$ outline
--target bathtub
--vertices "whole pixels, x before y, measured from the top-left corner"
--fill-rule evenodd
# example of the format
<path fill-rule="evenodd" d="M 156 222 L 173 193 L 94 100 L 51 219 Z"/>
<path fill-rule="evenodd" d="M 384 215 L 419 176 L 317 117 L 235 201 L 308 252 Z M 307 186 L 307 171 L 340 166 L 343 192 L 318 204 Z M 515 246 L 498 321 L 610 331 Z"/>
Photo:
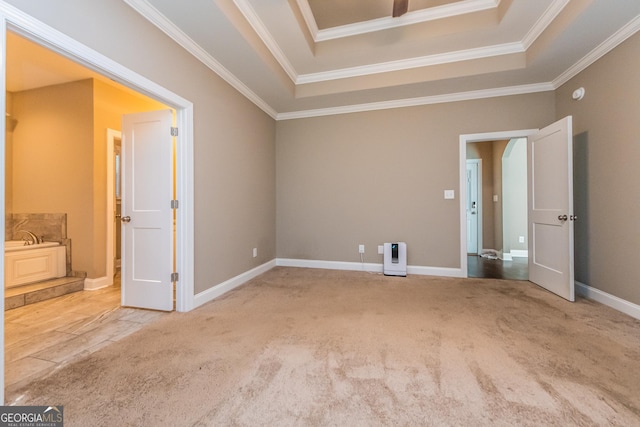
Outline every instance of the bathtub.
<path fill-rule="evenodd" d="M 56 242 L 47 242 L 35 245 L 24 245 L 24 241 L 4 241 L 5 253 L 5 288 L 9 288 L 39 281 L 66 276 L 66 247 Z"/>

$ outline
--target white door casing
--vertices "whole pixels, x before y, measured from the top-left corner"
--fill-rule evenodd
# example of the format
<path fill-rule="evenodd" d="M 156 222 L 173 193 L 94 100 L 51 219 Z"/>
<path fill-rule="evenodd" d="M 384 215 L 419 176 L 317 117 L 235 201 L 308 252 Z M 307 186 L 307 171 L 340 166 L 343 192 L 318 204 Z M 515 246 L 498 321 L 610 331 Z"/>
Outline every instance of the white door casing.
<path fill-rule="evenodd" d="M 575 301 L 574 286 L 574 233 L 572 145 L 572 117 L 569 116 L 544 128 L 529 138 L 528 151 L 528 167 L 529 261 L 529 280 L 570 301 Z"/>
<path fill-rule="evenodd" d="M 173 139 L 171 135 L 172 117 L 171 109 L 141 113 L 123 115 L 122 150 L 123 164 L 122 181 L 122 305 L 127 306 L 168 311 L 173 310 L 173 285 L 171 278 L 173 267 L 173 221 L 171 203 L 173 192 L 173 169 L 172 165 Z"/>

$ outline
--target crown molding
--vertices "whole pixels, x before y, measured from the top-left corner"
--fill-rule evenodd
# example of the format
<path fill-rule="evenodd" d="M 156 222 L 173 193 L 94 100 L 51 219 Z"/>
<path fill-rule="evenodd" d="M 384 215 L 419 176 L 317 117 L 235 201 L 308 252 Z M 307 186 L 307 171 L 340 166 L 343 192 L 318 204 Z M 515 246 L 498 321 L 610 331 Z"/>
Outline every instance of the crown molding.
<path fill-rule="evenodd" d="M 169 20 L 154 7 L 145 0 L 122 0 L 127 4 L 195 57 L 262 110 L 274 119 L 277 117 L 277 112 L 214 58 L 202 48 L 185 33 Z"/>
<path fill-rule="evenodd" d="M 288 59 L 263 22 L 253 8 L 248 0 L 233 0 L 234 3 L 269 50 L 294 83 L 298 76 L 293 66 Z"/>
<path fill-rule="evenodd" d="M 444 64 L 465 61 L 473 60 L 525 52 L 522 43 L 514 42 L 486 47 L 463 50 L 414 58 L 393 61 L 328 71 L 324 72 L 299 75 L 295 83 L 298 84 L 305 84 L 369 75 Z"/>
<path fill-rule="evenodd" d="M 615 33 L 603 42 L 555 79 L 553 81 L 554 88 L 558 88 L 564 84 L 591 65 L 599 59 L 622 43 L 637 32 L 640 31 L 640 15 L 638 15 L 621 28 Z"/>
<path fill-rule="evenodd" d="M 387 109 L 391 109 L 418 106 L 453 102 L 473 100 L 496 97 L 526 94 L 533 93 L 551 91 L 555 89 L 552 83 L 540 83 L 533 84 L 507 87 L 455 93 L 406 99 L 361 104 L 310 110 L 281 113 L 278 114 L 276 120 L 286 120 L 344 114 Z"/>
<path fill-rule="evenodd" d="M 555 19 L 565 7 L 569 4 L 570 0 L 555 0 L 545 11 L 531 28 L 525 36 L 522 41 L 524 49 L 527 50 L 535 41 Z"/>
<path fill-rule="evenodd" d="M 315 18 L 307 0 L 296 0 L 296 3 L 298 6 L 309 31 L 314 41 L 317 41 L 317 35 L 319 31 Z"/>
<path fill-rule="evenodd" d="M 399 18 L 394 18 L 390 16 L 353 24 L 318 30 L 314 33 L 312 28 L 307 21 L 310 30 L 314 36 L 314 41 L 319 42 L 373 32 L 440 19 L 497 8 L 501 0 L 467 0 L 454 3 L 437 6 L 409 12 Z M 318 28 L 313 19 L 314 24 L 313 27 Z"/>

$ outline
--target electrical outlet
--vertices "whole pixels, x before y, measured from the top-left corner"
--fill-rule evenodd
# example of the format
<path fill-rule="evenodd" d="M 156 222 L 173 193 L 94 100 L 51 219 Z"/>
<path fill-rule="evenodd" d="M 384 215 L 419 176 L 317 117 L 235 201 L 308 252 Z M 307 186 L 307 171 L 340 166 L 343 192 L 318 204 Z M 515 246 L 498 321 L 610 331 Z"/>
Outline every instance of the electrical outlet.
<path fill-rule="evenodd" d="M 525 237 L 523 236 L 519 236 L 519 243 L 524 243 L 525 241 Z"/>
<path fill-rule="evenodd" d="M 257 248 L 253 248 L 253 256 L 254 258 L 257 257 Z"/>
<path fill-rule="evenodd" d="M 359 246 L 359 253 L 361 254 L 365 253 L 365 245 L 361 244 Z"/>
<path fill-rule="evenodd" d="M 382 245 L 378 245 L 378 254 L 384 254 L 384 246 Z"/>

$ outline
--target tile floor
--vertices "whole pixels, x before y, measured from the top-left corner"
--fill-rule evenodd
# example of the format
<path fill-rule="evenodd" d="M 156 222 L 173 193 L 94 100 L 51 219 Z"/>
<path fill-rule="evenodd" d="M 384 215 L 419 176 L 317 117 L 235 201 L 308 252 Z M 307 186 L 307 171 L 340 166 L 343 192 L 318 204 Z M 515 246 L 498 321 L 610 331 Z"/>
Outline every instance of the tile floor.
<path fill-rule="evenodd" d="M 142 328 L 146 324 L 168 314 L 168 313 L 120 307 L 120 287 L 118 283 L 113 286 L 95 291 L 81 291 L 26 306 L 5 311 L 5 386 L 7 390 L 19 387 L 47 374 L 78 358 L 85 356 Z"/>

